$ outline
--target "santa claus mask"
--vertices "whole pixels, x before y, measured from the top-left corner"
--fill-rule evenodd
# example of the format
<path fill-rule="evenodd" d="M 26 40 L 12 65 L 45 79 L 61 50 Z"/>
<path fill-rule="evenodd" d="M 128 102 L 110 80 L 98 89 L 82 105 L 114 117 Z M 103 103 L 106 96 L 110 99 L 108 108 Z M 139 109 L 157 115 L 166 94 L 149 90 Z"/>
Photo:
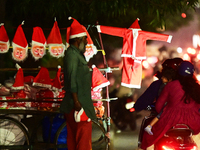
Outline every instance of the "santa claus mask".
<path fill-rule="evenodd" d="M 22 61 L 26 58 L 27 54 L 27 52 L 25 48 L 17 47 L 16 46 L 13 50 L 13 55 L 12 53 L 13 58 L 17 61 Z"/>
<path fill-rule="evenodd" d="M 44 46 L 34 45 L 33 46 L 31 50 L 31 52 L 34 58 L 37 59 L 42 58 L 44 56 L 45 52 L 45 47 Z"/>
<path fill-rule="evenodd" d="M 0 43 L 0 53 L 4 53 L 7 52 L 7 47 L 8 49 L 7 44 L 4 43 Z"/>
<path fill-rule="evenodd" d="M 64 46 L 60 45 L 61 46 L 50 46 L 50 53 L 53 57 L 57 57 L 58 58 L 64 55 Z"/>

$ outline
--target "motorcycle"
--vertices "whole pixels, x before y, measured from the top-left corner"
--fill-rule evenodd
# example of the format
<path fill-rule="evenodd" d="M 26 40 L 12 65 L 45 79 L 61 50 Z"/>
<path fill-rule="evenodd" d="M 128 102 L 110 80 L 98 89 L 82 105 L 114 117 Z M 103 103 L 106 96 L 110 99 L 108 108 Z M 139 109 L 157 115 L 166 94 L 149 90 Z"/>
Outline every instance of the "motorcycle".
<path fill-rule="evenodd" d="M 154 145 L 154 150 L 198 150 L 197 145 L 192 138 L 193 132 L 186 124 L 177 124 L 167 131 L 162 138 L 159 139 Z M 138 147 L 140 147 L 142 139 L 142 136 L 144 132 L 144 128 L 148 125 L 155 116 L 155 112 L 153 108 L 152 110 L 152 107 L 148 106 L 148 110 L 150 110 L 153 112 L 149 115 L 151 116 L 145 116 L 145 117 L 142 122 L 140 131 L 139 136 L 138 143 Z"/>
<path fill-rule="evenodd" d="M 113 122 L 117 128 L 123 131 L 124 130 L 129 126 L 131 130 L 135 130 L 136 128 L 136 115 L 137 115 L 134 108 L 133 107 L 134 103 L 131 96 L 125 96 L 120 98 L 119 98 L 115 101 L 111 101 L 110 106 L 111 104 L 111 117 Z"/>

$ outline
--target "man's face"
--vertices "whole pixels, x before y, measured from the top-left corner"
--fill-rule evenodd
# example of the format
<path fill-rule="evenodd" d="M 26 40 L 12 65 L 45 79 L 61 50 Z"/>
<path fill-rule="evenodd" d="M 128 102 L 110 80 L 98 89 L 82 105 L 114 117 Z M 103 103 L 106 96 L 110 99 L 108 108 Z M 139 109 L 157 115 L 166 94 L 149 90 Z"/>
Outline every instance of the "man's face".
<path fill-rule="evenodd" d="M 83 53 L 85 53 L 86 49 L 87 41 L 87 37 L 85 36 L 82 38 L 80 38 L 79 50 Z"/>

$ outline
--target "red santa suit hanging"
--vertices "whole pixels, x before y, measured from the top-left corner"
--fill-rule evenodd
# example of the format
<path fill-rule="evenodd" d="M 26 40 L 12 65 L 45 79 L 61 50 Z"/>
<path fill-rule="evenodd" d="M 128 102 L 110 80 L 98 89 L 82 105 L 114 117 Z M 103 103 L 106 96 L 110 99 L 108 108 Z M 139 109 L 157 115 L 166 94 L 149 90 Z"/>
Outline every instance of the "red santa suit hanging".
<path fill-rule="evenodd" d="M 13 39 L 12 45 L 13 47 L 13 51 L 12 55 L 14 60 L 19 61 L 23 61 L 27 56 L 28 49 L 28 45 L 25 35 L 23 31 L 22 26 L 24 24 L 24 20 L 21 25 L 18 26 L 17 30 Z"/>
<path fill-rule="evenodd" d="M 124 58 L 123 59 L 123 63 L 122 78 L 121 85 L 126 87 L 133 88 L 139 88 L 141 87 L 142 73 L 142 65 L 141 63 L 143 59 L 146 59 L 146 41 L 149 40 L 158 40 L 162 41 L 171 42 L 172 36 L 170 35 L 163 34 L 150 32 L 144 31 L 141 30 L 139 25 L 138 23 L 138 19 L 136 19 L 134 23 L 128 29 L 124 28 L 111 27 L 107 26 L 102 26 L 98 25 L 97 28 L 98 32 L 104 33 L 110 35 L 123 37 L 123 45 L 121 57 L 126 57 Z M 132 58 L 132 60 L 130 59 L 128 58 Z"/>
<path fill-rule="evenodd" d="M 127 29 L 125 28 L 111 27 L 107 26 L 97 25 L 97 28 L 98 32 L 99 32 L 115 36 L 123 37 L 123 44 L 122 53 L 122 57 L 130 57 L 138 59 L 146 59 L 146 41 L 149 40 L 156 40 L 165 41 L 170 43 L 173 36 L 164 34 L 150 32 L 144 31 L 141 30 L 139 25 L 138 23 L 138 19 L 136 19 L 134 23 Z"/>
<path fill-rule="evenodd" d="M 42 28 L 38 27 L 34 27 L 33 30 L 32 40 L 32 44 L 31 53 L 35 60 L 37 60 L 43 57 L 46 53 L 46 39 L 43 32 Z"/>
<path fill-rule="evenodd" d="M 63 57 L 64 55 L 65 46 L 62 42 L 62 38 L 60 32 L 57 21 L 56 22 L 55 20 L 54 25 L 50 33 L 50 34 L 47 39 L 47 44 L 49 47 L 49 51 L 52 56 L 55 57 L 60 58 L 58 57 Z"/>
<path fill-rule="evenodd" d="M 6 31 L 3 23 L 1 23 L 0 26 L 0 53 L 4 53 L 8 52 L 10 45 L 9 39 Z"/>

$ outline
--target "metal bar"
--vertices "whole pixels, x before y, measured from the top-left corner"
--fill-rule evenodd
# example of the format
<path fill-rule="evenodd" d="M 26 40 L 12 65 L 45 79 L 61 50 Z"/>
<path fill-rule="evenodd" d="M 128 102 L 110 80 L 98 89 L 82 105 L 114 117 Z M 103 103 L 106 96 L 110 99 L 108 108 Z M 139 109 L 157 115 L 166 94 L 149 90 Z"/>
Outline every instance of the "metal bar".
<path fill-rule="evenodd" d="M 108 147 L 105 149 L 109 149 L 110 143 L 110 124 L 111 126 L 110 121 L 111 120 L 110 113 L 110 105 L 109 101 L 106 101 L 107 111 L 107 133 L 108 137 L 107 135 L 108 139 Z M 103 55 L 104 66 L 107 68 L 108 68 L 108 65 L 105 57 L 105 53 L 102 40 L 101 35 L 98 31 L 98 33 L 100 41 L 101 47 L 104 53 L 102 53 Z M 106 88 L 106 99 L 109 99 L 109 90 L 107 85 Z M 105 70 L 105 77 L 108 78 L 107 73 Z M 98 25 L 98 22 L 97 23 Z"/>

